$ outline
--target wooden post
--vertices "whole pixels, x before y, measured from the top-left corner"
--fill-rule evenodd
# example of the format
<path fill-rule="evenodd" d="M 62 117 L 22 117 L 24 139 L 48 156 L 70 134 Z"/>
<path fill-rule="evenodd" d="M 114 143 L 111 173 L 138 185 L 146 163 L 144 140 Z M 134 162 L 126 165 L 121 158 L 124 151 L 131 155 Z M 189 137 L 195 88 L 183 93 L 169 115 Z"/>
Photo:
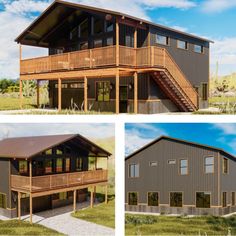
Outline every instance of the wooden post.
<path fill-rule="evenodd" d="M 152 46 L 150 47 L 151 51 L 151 65 L 153 68 L 154 64 L 154 47 Z"/>
<path fill-rule="evenodd" d="M 23 91 L 22 93 L 23 87 L 23 82 L 20 78 L 19 83 L 19 89 L 20 103 L 20 109 L 23 109 Z"/>
<path fill-rule="evenodd" d="M 134 50 L 135 48 L 134 61 L 136 67 L 137 64 L 137 49 L 136 51 L 137 47 L 137 27 L 135 27 L 134 36 Z"/>
<path fill-rule="evenodd" d="M 21 194 L 22 193 L 18 192 L 18 219 L 21 220 Z"/>
<path fill-rule="evenodd" d="M 138 112 L 138 73 L 136 72 L 134 72 L 134 113 L 137 114 Z"/>
<path fill-rule="evenodd" d="M 30 186 L 30 224 L 32 224 L 32 217 L 33 209 L 32 211 L 33 206 L 32 199 L 32 161 L 30 158 L 29 165 L 29 170 L 30 184 L 29 182 Z"/>
<path fill-rule="evenodd" d="M 75 214 L 76 210 L 76 192 L 78 191 L 74 190 L 73 199 L 73 211 Z"/>
<path fill-rule="evenodd" d="M 34 223 L 33 222 L 32 219 L 32 215 L 33 211 L 32 210 L 33 206 L 32 199 L 32 193 L 30 193 L 30 224 Z"/>
<path fill-rule="evenodd" d="M 119 21 L 117 16 L 116 21 L 116 65 L 118 68 L 119 64 Z"/>
<path fill-rule="evenodd" d="M 151 46 L 151 37 L 150 28 L 148 29 L 147 42 L 147 46 Z"/>
<path fill-rule="evenodd" d="M 87 112 L 88 103 L 87 96 L 87 78 L 85 75 L 84 80 L 84 112 Z"/>
<path fill-rule="evenodd" d="M 37 89 L 36 87 L 37 91 L 37 108 L 41 107 L 40 106 L 40 93 L 39 95 L 40 91 L 40 82 L 41 81 L 37 80 Z"/>
<path fill-rule="evenodd" d="M 117 70 L 116 75 L 116 114 L 119 114 L 119 102 L 120 104 L 119 97 L 119 70 Z"/>
<path fill-rule="evenodd" d="M 91 187 L 90 200 L 90 207 L 93 208 L 94 199 L 93 198 L 94 196 L 93 191 L 93 187 Z"/>
<path fill-rule="evenodd" d="M 19 44 L 19 74 L 21 74 L 21 68 L 22 54 L 22 46 L 23 45 Z"/>
<path fill-rule="evenodd" d="M 61 78 L 58 78 L 58 111 L 61 111 L 61 101 L 62 97 L 61 99 L 62 93 L 61 89 L 62 91 L 61 84 Z"/>
<path fill-rule="evenodd" d="M 94 186 L 94 190 L 93 197 L 94 195 L 93 199 L 94 197 L 93 202 L 95 202 L 96 198 L 96 186 Z"/>
<path fill-rule="evenodd" d="M 107 205 L 108 201 L 108 185 L 106 185 L 105 188 L 105 202 Z"/>

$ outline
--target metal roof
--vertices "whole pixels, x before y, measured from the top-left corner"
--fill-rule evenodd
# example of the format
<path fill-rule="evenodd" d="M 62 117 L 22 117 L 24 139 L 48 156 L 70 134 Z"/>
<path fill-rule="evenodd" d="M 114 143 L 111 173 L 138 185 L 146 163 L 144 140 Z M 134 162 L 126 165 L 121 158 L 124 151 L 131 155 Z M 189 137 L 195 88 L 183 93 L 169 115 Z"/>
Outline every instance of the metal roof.
<path fill-rule="evenodd" d="M 68 145 L 72 144 L 78 148 L 82 148 L 88 151 L 90 155 L 95 155 L 99 157 L 107 157 L 111 155 L 109 152 L 82 136 L 78 134 L 69 134 L 67 135 L 58 135 L 38 136 L 26 137 L 12 138 L 8 138 L 0 141 L 0 158 L 23 158 L 27 159 L 33 157 L 38 154 L 48 149 L 59 145 L 64 143 L 68 143 Z"/>
<path fill-rule="evenodd" d="M 126 160 L 137 154 L 142 151 L 156 143 L 164 139 L 172 141 L 176 141 L 182 143 L 188 144 L 196 146 L 203 148 L 206 148 L 212 150 L 217 151 L 227 156 L 228 156 L 235 161 L 236 161 L 236 157 L 231 154 L 220 148 L 218 148 L 211 146 L 197 143 L 175 138 L 167 136 L 161 136 L 139 149 L 126 157 L 125 160 Z"/>
<path fill-rule="evenodd" d="M 15 41 L 22 44 L 36 46 L 44 47 L 48 47 L 48 42 L 43 42 L 43 39 L 46 39 L 50 33 L 56 31 L 58 27 L 62 24 L 73 20 L 72 13 L 75 13 L 77 10 L 77 14 L 81 14 L 81 12 L 92 12 L 106 14 L 110 14 L 114 16 L 118 16 L 133 20 L 141 23 L 158 27 L 162 29 L 168 30 L 174 32 L 187 36 L 191 38 L 198 39 L 205 42 L 213 42 L 213 41 L 197 36 L 184 32 L 168 27 L 158 24 L 139 18 L 128 15 L 120 12 L 88 6 L 80 4 L 63 1 L 59 0 L 55 0 L 38 18 L 17 37 Z"/>

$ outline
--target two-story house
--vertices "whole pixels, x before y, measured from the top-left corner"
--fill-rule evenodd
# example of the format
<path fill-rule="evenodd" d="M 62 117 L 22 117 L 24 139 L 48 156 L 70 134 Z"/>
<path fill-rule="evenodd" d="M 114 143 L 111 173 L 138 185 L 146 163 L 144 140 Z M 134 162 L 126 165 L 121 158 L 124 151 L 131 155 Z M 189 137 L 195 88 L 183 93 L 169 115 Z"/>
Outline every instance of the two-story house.
<path fill-rule="evenodd" d="M 40 81 L 49 81 L 49 93 L 50 107 L 60 110 L 65 108 L 100 111 L 122 113 L 137 113 L 148 114 L 179 111 L 192 111 L 208 107 L 209 73 L 209 50 L 211 41 L 191 34 L 157 24 L 118 12 L 72 3 L 56 0 L 21 34 L 17 37 L 16 41 L 20 46 L 20 97 L 22 106 L 22 82 L 28 80 L 37 80 L 37 105 L 39 106 Z M 45 48 L 49 50 L 49 55 L 44 57 L 27 59 L 22 59 L 22 45 L 26 45 Z"/>
<path fill-rule="evenodd" d="M 125 207 L 126 211 L 143 212 L 151 212 L 169 214 L 177 214 L 200 215 L 208 214 L 213 215 L 225 215 L 236 211 L 235 199 L 236 185 L 235 181 L 236 175 L 236 158 L 232 155 L 221 149 L 213 147 L 169 137 L 162 136 L 125 158 Z"/>
<path fill-rule="evenodd" d="M 97 186 L 104 186 L 105 196 L 105 200 L 107 203 L 108 170 L 99 168 L 97 158 L 103 158 L 107 159 L 111 154 L 79 134 L 71 135 L 59 135 L 10 138 L 0 141 L 0 214 L 9 217 L 17 217 L 21 218 L 21 215 L 30 213 L 30 221 L 32 224 L 32 213 L 53 208 L 73 203 L 73 210 L 76 211 L 76 202 L 85 201 L 88 193 L 87 188 L 91 189 L 90 203 L 93 208 L 94 196 Z M 90 165 L 89 158 L 94 158 L 94 164 Z"/>

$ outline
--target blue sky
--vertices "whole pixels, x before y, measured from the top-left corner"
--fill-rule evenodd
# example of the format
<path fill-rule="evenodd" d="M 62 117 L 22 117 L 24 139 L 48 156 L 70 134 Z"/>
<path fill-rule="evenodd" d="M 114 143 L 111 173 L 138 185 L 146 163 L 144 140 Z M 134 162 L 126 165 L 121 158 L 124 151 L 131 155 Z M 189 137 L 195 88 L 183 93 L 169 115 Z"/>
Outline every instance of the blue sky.
<path fill-rule="evenodd" d="M 130 1 L 124 0 L 67 0 L 73 2 L 80 3 L 97 7 L 105 8 L 126 13 L 138 17 L 147 19 L 157 23 L 161 24 L 211 39 L 216 42 L 211 47 L 211 73 L 215 74 L 215 65 L 219 61 L 219 75 L 229 74 L 236 71 L 236 32 L 234 23 L 236 20 L 236 0 L 134 0 Z M 13 40 L 53 1 L 51 0 L 0 0 L 0 77 L 4 77 L 17 78 L 19 73 L 19 65 L 18 58 L 19 50 L 17 45 Z M 23 47 L 23 57 L 27 58 L 44 55 L 47 55 L 47 50 L 37 48 L 33 50 L 29 47 Z"/>
<path fill-rule="evenodd" d="M 217 147 L 236 155 L 236 124 L 224 123 L 208 124 L 210 123 L 160 123 L 156 124 L 152 123 L 128 123 L 125 127 L 125 151 L 127 155 L 140 148 L 146 144 L 159 137 L 163 135 L 169 136 L 190 141 Z"/>

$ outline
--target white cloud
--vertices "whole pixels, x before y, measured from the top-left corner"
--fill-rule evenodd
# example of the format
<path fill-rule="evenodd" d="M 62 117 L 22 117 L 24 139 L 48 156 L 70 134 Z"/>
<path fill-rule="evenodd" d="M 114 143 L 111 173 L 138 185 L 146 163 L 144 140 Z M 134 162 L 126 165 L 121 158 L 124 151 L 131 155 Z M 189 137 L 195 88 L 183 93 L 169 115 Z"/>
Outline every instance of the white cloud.
<path fill-rule="evenodd" d="M 236 135 L 236 124 L 234 123 L 217 123 L 213 125 L 213 129 L 214 128 L 221 130 L 221 132 L 225 135 Z"/>
<path fill-rule="evenodd" d="M 188 30 L 188 28 L 176 25 L 172 26 L 170 27 L 172 28 L 183 32 L 187 32 Z"/>
<path fill-rule="evenodd" d="M 222 12 L 229 9 L 236 7 L 236 0 L 207 0 L 203 2 L 201 7 L 203 12 L 209 13 Z"/>

